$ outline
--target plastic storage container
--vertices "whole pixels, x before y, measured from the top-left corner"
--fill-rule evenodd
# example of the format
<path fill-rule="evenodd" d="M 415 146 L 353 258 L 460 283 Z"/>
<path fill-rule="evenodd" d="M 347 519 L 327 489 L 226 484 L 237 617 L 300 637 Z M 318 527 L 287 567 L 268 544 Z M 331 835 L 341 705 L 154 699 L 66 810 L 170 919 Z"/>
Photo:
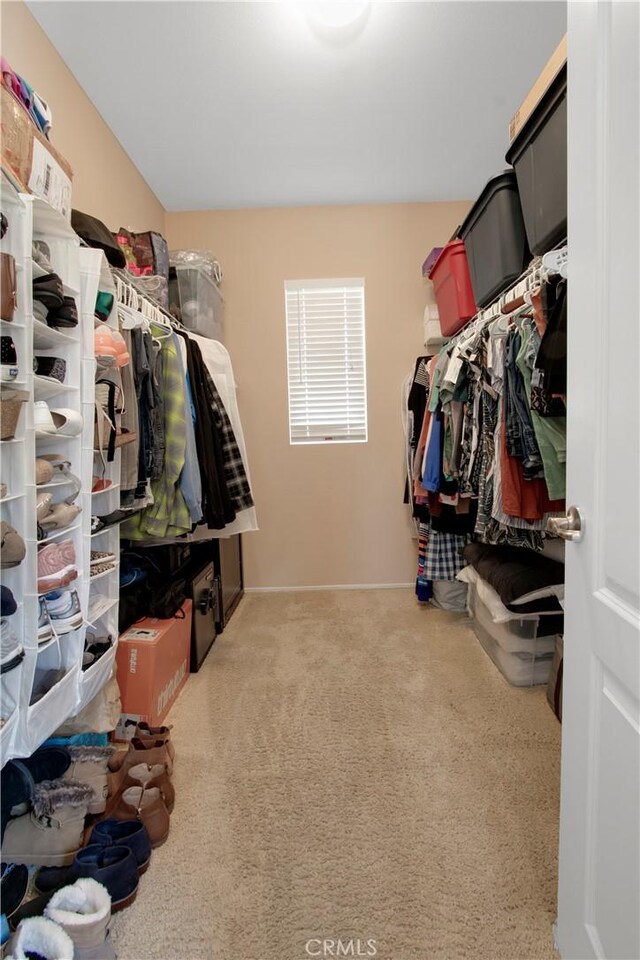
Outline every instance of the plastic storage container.
<path fill-rule="evenodd" d="M 468 608 L 474 631 L 483 648 L 507 680 L 514 686 L 528 686 L 548 683 L 555 647 L 555 636 L 538 636 L 538 631 L 544 628 L 545 617 L 540 617 L 539 621 L 531 620 L 507 621 L 503 623 L 494 623 L 489 612 L 478 596 L 475 585 L 471 582 L 468 593 Z M 529 631 L 530 637 L 519 636 L 513 629 L 514 624 L 519 625 L 519 629 Z"/>
<path fill-rule="evenodd" d="M 431 251 L 423 263 L 422 268 L 422 274 L 424 278 L 428 278 L 436 261 L 442 252 L 443 248 L 441 247 L 434 247 Z"/>
<path fill-rule="evenodd" d="M 183 325 L 188 329 L 205 337 L 222 341 L 223 327 L 223 314 L 224 302 L 217 286 L 202 268 L 176 264 L 175 267 L 179 290 L 181 318 Z"/>
<path fill-rule="evenodd" d="M 460 232 L 466 250 L 475 301 L 481 307 L 488 305 L 504 290 L 516 280 L 527 266 L 531 257 L 529 250 L 515 172 L 505 171 L 488 182 L 462 225 Z"/>
<path fill-rule="evenodd" d="M 471 281 L 465 246 L 462 240 L 454 240 L 447 243 L 432 267 L 429 276 L 433 283 L 438 307 L 442 336 L 450 337 L 464 327 L 477 311 Z"/>
<path fill-rule="evenodd" d="M 514 141 L 505 158 L 515 169 L 528 242 L 532 253 L 539 255 L 549 251 L 567 236 L 567 69 L 565 65 L 553 82 Z"/>

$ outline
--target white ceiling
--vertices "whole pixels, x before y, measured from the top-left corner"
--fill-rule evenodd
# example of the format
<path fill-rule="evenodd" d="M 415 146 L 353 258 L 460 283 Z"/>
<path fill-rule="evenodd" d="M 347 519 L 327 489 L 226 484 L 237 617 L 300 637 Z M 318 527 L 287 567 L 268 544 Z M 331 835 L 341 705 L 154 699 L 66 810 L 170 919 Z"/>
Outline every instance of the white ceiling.
<path fill-rule="evenodd" d="M 50 2 L 29 2 L 30 9 L 164 206 L 170 210 L 346 203 L 474 199 L 487 179 L 504 167 L 508 122 L 565 31 L 566 3 L 509 1 L 505 2 L 374 2 L 352 33 L 332 40 L 312 25 L 301 4 L 261 2 Z"/>

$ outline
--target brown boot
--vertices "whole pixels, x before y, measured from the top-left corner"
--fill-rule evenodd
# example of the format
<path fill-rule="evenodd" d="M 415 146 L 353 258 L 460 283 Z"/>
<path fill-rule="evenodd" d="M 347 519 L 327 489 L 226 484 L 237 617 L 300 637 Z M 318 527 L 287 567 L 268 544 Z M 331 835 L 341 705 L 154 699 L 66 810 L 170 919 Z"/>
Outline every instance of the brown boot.
<path fill-rule="evenodd" d="M 115 819 L 124 820 L 139 819 L 146 828 L 152 848 L 162 845 L 167 838 L 170 827 L 170 820 L 168 812 L 158 787 L 132 786 L 123 791 L 119 802 L 112 815 Z"/>
<path fill-rule="evenodd" d="M 137 739 L 144 741 L 162 741 L 166 743 L 167 749 L 172 762 L 175 761 L 175 748 L 171 740 L 171 726 L 164 726 L 152 727 L 144 721 L 137 724 L 134 736 Z"/>
<path fill-rule="evenodd" d="M 124 778 L 124 774 L 131 766 L 141 763 L 146 763 L 151 765 L 162 763 L 166 765 L 168 775 L 171 776 L 173 771 L 173 762 L 165 742 L 161 740 L 141 740 L 135 737 L 130 743 L 128 749 L 117 751 L 109 763 L 109 794 L 113 795 Z"/>
<path fill-rule="evenodd" d="M 122 785 L 122 792 L 132 786 L 142 786 L 146 788 L 158 787 L 169 814 L 173 811 L 175 800 L 175 791 L 164 764 L 156 764 L 152 765 L 141 763 L 130 767 Z"/>

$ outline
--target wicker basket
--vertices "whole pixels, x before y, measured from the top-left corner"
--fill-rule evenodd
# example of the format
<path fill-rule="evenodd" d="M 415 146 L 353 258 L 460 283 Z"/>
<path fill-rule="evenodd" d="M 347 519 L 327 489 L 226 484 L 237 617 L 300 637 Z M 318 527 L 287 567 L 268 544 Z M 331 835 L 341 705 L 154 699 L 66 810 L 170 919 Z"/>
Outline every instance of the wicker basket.
<path fill-rule="evenodd" d="M 8 388 L 0 389 L 0 440 L 9 440 L 14 438 L 23 404 L 29 399 L 29 392 Z"/>

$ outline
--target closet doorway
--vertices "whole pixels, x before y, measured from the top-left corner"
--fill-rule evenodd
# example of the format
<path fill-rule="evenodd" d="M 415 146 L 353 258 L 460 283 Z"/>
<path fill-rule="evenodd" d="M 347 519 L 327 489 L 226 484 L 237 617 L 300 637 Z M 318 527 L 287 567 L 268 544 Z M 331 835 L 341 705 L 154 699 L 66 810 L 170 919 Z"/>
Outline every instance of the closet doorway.
<path fill-rule="evenodd" d="M 639 918 L 640 692 L 639 436 L 640 432 L 638 278 L 640 251 L 638 236 L 640 79 L 638 63 L 640 6 L 634 3 L 600 1 L 592 3 L 569 2 L 569 237 L 571 288 L 569 300 L 567 504 L 578 508 L 567 523 L 566 580 L 561 805 L 557 941 L 562 958 L 640 958 Z"/>

